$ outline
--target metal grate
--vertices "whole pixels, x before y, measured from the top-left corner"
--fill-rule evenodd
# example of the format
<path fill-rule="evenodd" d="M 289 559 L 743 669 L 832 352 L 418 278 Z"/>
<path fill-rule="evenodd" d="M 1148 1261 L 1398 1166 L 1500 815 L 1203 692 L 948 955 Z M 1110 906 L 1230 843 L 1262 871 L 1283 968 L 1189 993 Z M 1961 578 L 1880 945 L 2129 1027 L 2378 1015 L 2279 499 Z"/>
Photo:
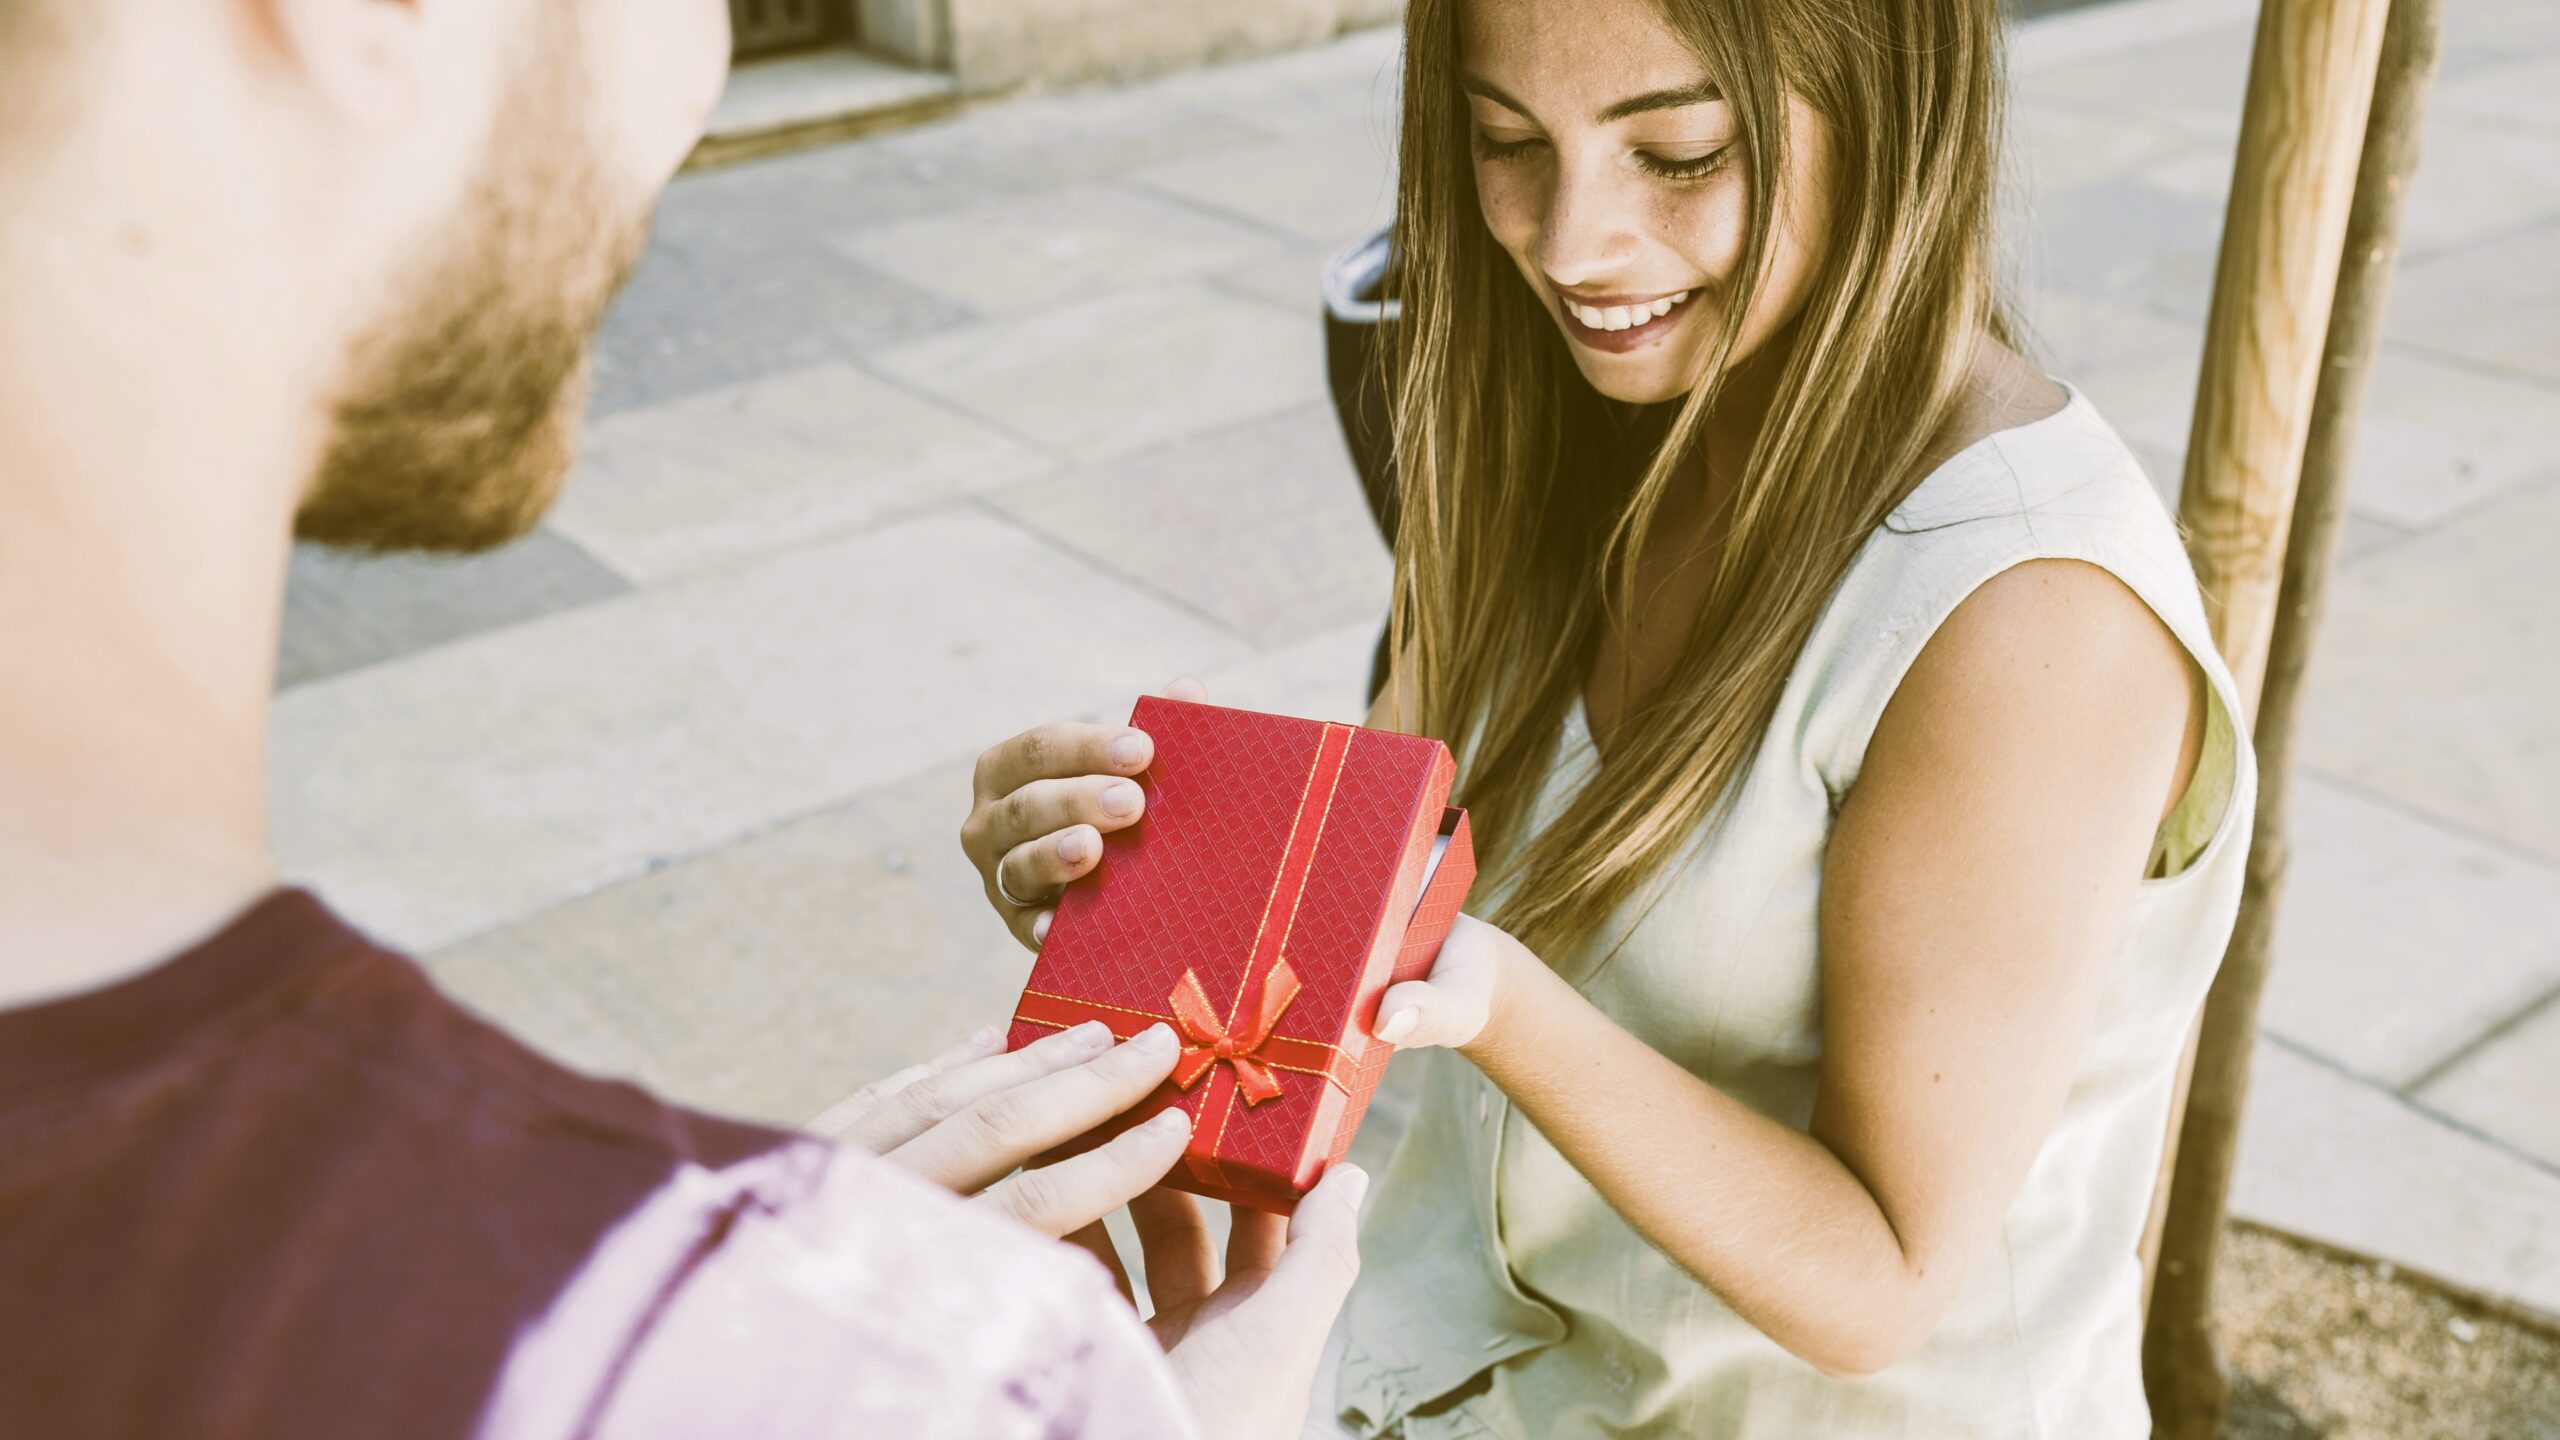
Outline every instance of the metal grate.
<path fill-rule="evenodd" d="M 841 37 L 845 28 L 842 22 L 843 0 L 728 0 L 734 36 L 734 56 L 742 59 L 826 42 Z"/>

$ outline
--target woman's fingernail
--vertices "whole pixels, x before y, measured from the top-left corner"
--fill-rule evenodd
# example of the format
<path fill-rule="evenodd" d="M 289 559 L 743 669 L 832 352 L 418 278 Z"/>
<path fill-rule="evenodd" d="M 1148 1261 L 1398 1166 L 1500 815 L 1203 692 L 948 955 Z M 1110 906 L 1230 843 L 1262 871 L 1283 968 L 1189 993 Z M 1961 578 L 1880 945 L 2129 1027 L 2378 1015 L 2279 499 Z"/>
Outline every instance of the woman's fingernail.
<path fill-rule="evenodd" d="M 1115 816 L 1124 816 L 1135 812 L 1140 805 L 1142 796 L 1139 787 L 1126 781 L 1119 781 L 1107 786 L 1100 794 L 1100 804 L 1105 813 Z"/>
<path fill-rule="evenodd" d="M 1054 917 L 1054 911 L 1044 910 L 1036 915 L 1032 923 L 1032 934 L 1035 945 L 1044 943 Z"/>
<path fill-rule="evenodd" d="M 990 1024 L 973 1033 L 968 1042 L 969 1048 L 975 1051 L 989 1051 L 999 1048 L 1003 1045 L 1007 1032 L 1006 1027 Z"/>
<path fill-rule="evenodd" d="M 1399 1011 L 1385 1021 L 1376 1032 L 1377 1038 L 1388 1044 L 1398 1043 L 1413 1031 L 1418 1021 L 1418 1012 L 1411 1007 Z"/>
<path fill-rule="evenodd" d="M 1110 745 L 1109 754 L 1114 766 L 1123 769 L 1135 768 L 1147 758 L 1149 748 L 1148 738 L 1142 733 L 1133 731 L 1116 738 Z"/>
<path fill-rule="evenodd" d="M 1073 1034 L 1075 1042 L 1081 1048 L 1097 1051 L 1109 1048 L 1113 1042 L 1113 1033 L 1108 1026 L 1099 1021 L 1089 1021 L 1075 1027 Z"/>
<path fill-rule="evenodd" d="M 1187 1133 L 1191 1124 L 1190 1116 L 1183 1109 L 1176 1107 L 1167 1110 L 1150 1119 L 1142 1128 L 1154 1135 L 1163 1136 Z"/>
<path fill-rule="evenodd" d="M 1168 1054 L 1175 1048 L 1174 1033 L 1168 1025 L 1160 1022 L 1149 1027 L 1134 1038 L 1131 1043 L 1141 1052 L 1153 1056 Z"/>
<path fill-rule="evenodd" d="M 1079 828 L 1071 831 L 1061 838 L 1058 844 L 1058 853 L 1061 859 L 1071 864 L 1081 864 L 1093 855 L 1094 837 L 1090 831 Z"/>

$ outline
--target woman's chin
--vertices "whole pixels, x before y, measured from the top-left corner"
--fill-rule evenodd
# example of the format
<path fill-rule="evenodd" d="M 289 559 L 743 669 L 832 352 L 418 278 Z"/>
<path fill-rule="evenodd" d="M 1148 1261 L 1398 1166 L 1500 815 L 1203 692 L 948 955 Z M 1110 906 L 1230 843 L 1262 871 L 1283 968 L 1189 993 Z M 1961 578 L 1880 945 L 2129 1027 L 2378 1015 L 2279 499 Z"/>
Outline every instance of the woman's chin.
<path fill-rule="evenodd" d="M 1644 355 L 1624 357 L 1594 356 L 1576 349 L 1575 362 L 1588 383 L 1604 397 L 1621 403 L 1643 405 L 1660 403 L 1685 396 L 1690 388 L 1684 370 L 1667 356 Z"/>

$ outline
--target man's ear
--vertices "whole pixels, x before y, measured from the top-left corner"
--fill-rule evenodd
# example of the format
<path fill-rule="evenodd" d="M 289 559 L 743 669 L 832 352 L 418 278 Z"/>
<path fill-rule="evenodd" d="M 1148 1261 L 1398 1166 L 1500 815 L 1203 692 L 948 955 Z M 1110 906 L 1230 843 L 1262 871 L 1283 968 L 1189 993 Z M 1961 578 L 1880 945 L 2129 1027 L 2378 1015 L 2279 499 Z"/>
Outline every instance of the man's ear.
<path fill-rule="evenodd" d="M 311 88 L 322 104 L 367 128 L 400 124 L 415 113 L 423 87 L 422 78 L 429 55 L 424 0 L 247 0 L 252 9 L 260 11 L 277 44 L 282 61 Z"/>

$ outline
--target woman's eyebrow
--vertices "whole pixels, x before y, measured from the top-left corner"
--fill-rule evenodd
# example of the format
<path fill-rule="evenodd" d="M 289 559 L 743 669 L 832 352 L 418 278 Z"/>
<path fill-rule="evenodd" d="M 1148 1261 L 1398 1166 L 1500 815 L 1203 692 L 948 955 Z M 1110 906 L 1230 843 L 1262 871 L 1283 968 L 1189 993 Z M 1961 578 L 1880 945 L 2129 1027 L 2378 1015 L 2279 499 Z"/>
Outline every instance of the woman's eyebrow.
<path fill-rule="evenodd" d="M 1534 118 L 1534 112 L 1488 81 L 1471 74 L 1460 77 L 1460 88 L 1467 93 L 1494 102 L 1526 118 Z"/>
<path fill-rule="evenodd" d="M 1647 92 L 1618 101 L 1608 106 L 1595 117 L 1596 123 L 1609 124 L 1638 114 L 1716 102 L 1723 98 L 1719 87 L 1712 81 L 1702 80 L 1690 85 Z M 1534 112 L 1482 77 L 1469 74 L 1461 77 L 1460 86 L 1464 92 L 1488 100 L 1527 118 L 1534 118 Z"/>
<path fill-rule="evenodd" d="M 1596 117 L 1600 124 L 1611 123 L 1637 114 L 1715 102 L 1722 99 L 1720 88 L 1713 82 L 1703 80 L 1690 85 L 1640 94 L 1610 105 Z"/>

